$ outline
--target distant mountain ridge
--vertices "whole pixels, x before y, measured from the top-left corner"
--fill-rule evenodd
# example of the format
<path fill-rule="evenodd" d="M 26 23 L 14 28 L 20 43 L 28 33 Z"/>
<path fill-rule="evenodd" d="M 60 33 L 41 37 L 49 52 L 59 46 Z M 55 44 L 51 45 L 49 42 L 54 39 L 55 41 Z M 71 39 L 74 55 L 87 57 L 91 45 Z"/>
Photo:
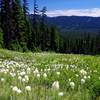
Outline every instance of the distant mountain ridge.
<path fill-rule="evenodd" d="M 46 17 L 46 19 L 45 19 L 48 24 L 51 25 L 57 26 L 60 30 L 61 32 L 72 31 L 80 31 L 91 32 L 95 32 L 100 31 L 100 17 L 95 17 L 81 16 L 59 16 L 57 17 Z M 34 18 L 33 17 L 32 13 L 30 16 L 30 19 Z M 39 15 L 38 17 L 40 18 Z"/>
<path fill-rule="evenodd" d="M 89 32 L 87 31 L 92 32 L 100 31 L 100 17 L 94 17 L 80 16 L 59 16 L 57 17 L 47 17 L 46 20 L 49 24 L 54 25 L 56 25 L 62 32 L 71 31 L 86 31 Z"/>

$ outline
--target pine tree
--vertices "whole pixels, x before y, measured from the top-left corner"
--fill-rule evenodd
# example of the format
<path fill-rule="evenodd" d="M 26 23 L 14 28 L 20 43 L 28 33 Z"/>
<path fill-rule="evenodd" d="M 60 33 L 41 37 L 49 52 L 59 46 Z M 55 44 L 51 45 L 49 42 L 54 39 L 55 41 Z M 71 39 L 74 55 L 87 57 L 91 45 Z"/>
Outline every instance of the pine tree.
<path fill-rule="evenodd" d="M 23 0 L 23 12 L 25 17 L 28 17 L 26 15 L 30 14 L 29 13 L 28 3 L 27 0 Z"/>
<path fill-rule="evenodd" d="M 10 48 L 9 47 L 11 41 L 11 37 L 10 39 L 12 33 L 11 32 L 11 9 L 10 2 L 12 1 L 8 0 L 1 0 L 0 3 L 0 11 L 1 19 L 0 17 L 1 21 L 1 28 L 3 29 L 4 35 L 3 34 L 4 38 L 4 43 L 6 48 Z"/>
<path fill-rule="evenodd" d="M 30 21 L 28 17 L 29 15 L 29 11 L 28 4 L 27 0 L 23 0 L 23 10 L 25 23 L 27 30 L 26 29 L 27 37 L 28 41 L 27 39 L 27 45 L 28 49 L 32 50 L 31 49 L 31 45 L 30 47 L 31 41 L 31 35 L 32 31 Z"/>
<path fill-rule="evenodd" d="M 58 47 L 59 46 L 57 46 L 59 42 L 58 41 L 57 37 L 59 34 L 57 31 L 56 27 L 52 26 L 54 27 L 51 27 L 50 38 L 50 46 L 51 50 L 56 51 L 57 51 Z"/>
<path fill-rule="evenodd" d="M 27 37 L 27 27 L 24 15 L 21 5 L 20 0 L 14 0 L 12 3 L 12 17 L 15 33 L 14 32 L 14 37 L 13 42 L 15 46 L 16 44 L 16 47 L 14 48 L 12 47 L 14 47 L 13 44 L 12 44 L 10 48 L 13 49 L 18 49 L 16 50 L 22 51 L 26 51 L 27 49 L 27 40 L 28 42 Z"/>
<path fill-rule="evenodd" d="M 31 50 L 35 50 L 34 49 L 39 47 L 40 43 L 40 26 L 38 17 L 39 13 L 38 5 L 36 0 L 34 0 L 34 13 L 32 23 L 32 28 L 31 41 Z"/>
<path fill-rule="evenodd" d="M 46 13 L 47 9 L 48 8 L 44 7 L 43 8 L 41 11 L 41 18 L 40 27 L 41 31 L 40 29 L 41 32 L 40 37 L 41 42 L 40 40 L 41 44 L 40 43 L 41 47 L 41 48 L 44 52 L 47 48 L 46 45 L 47 47 L 48 34 L 49 34 L 48 31 L 45 21 Z"/>

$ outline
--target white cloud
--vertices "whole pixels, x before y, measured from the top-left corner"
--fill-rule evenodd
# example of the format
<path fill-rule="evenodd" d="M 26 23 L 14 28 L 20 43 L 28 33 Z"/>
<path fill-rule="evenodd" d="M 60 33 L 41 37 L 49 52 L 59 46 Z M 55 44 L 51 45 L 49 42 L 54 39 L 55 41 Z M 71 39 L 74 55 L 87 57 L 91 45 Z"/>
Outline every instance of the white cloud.
<path fill-rule="evenodd" d="M 49 11 L 48 10 L 47 15 L 51 17 L 60 16 L 73 16 L 71 15 L 80 16 L 87 16 L 100 17 L 100 8 L 94 8 L 90 9 L 74 9 L 60 10 Z"/>

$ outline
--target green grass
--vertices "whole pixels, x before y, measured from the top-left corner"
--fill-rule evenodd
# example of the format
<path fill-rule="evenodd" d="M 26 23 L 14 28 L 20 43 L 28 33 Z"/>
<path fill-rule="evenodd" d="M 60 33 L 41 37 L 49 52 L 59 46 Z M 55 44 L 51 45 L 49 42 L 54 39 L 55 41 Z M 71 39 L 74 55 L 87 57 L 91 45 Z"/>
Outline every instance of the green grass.
<path fill-rule="evenodd" d="M 0 49 L 0 100 L 100 100 L 100 56 L 90 56 L 82 55 L 66 54 L 46 53 L 47 52 L 39 53 L 32 53 L 30 52 L 26 53 L 22 53 L 11 51 Z M 52 88 L 52 84 L 56 81 L 60 82 L 59 83 L 59 89 L 56 89 L 56 87 Z M 15 85 L 20 91 L 19 94 L 17 90 L 13 90 Z M 73 82 L 75 86 L 73 89 L 69 83 Z M 24 88 L 28 86 L 32 89 L 29 91 Z M 44 72 L 48 76 L 46 77 L 44 76 Z M 62 94 L 64 95 L 59 95 L 60 92 L 64 93 Z M 82 84 L 81 80 L 85 81 Z"/>

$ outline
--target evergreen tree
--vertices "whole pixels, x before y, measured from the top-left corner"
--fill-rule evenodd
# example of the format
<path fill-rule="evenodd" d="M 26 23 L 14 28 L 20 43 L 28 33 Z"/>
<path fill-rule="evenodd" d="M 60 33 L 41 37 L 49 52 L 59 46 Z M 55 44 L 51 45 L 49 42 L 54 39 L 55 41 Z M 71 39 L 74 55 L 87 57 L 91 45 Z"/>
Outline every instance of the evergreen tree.
<path fill-rule="evenodd" d="M 0 48 L 3 48 L 4 46 L 3 40 L 4 42 L 3 37 L 3 32 L 0 26 Z"/>
<path fill-rule="evenodd" d="M 2 30 L 3 28 L 4 35 L 3 35 L 4 37 L 4 41 L 5 47 L 9 49 L 10 41 L 11 43 L 11 38 L 10 38 L 12 34 L 11 27 L 11 19 L 12 21 L 11 16 L 11 4 L 10 6 L 11 3 L 10 2 L 12 1 L 8 0 L 1 0 L 0 3 L 0 15 L 1 19 L 0 17 L 1 25 Z"/>
<path fill-rule="evenodd" d="M 48 37 L 48 33 L 49 35 L 45 21 L 46 13 L 47 9 L 48 8 L 44 7 L 43 8 L 41 11 L 41 16 L 40 29 L 41 33 L 40 31 L 41 35 L 40 33 L 40 41 L 41 39 L 40 44 L 41 42 L 40 46 L 41 44 L 41 48 L 44 52 L 45 51 L 47 47 L 46 48 Z"/>
<path fill-rule="evenodd" d="M 26 26 L 27 30 L 26 29 L 27 37 L 27 45 L 28 49 L 32 50 L 31 49 L 31 45 L 30 47 L 31 41 L 31 35 L 32 31 L 31 27 L 32 29 L 30 22 L 29 17 L 28 19 L 29 13 L 28 3 L 27 0 L 23 0 L 23 10 L 24 16 L 25 20 L 24 18 Z"/>

